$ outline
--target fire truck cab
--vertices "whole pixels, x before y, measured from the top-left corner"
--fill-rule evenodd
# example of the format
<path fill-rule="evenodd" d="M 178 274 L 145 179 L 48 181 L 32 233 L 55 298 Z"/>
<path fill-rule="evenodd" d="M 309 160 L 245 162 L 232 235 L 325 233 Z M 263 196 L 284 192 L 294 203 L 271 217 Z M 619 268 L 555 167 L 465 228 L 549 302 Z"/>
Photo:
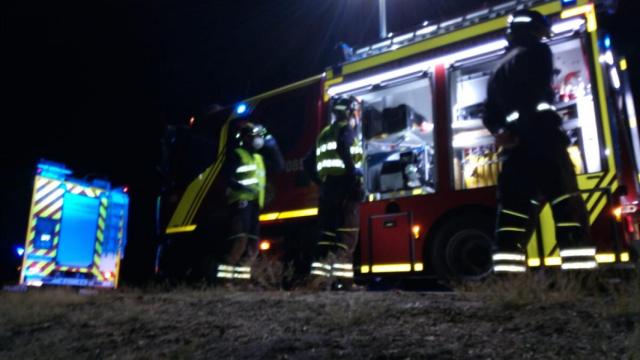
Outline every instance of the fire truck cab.
<path fill-rule="evenodd" d="M 383 276 L 479 279 L 491 272 L 491 251 L 496 205 L 495 187 L 500 164 L 492 135 L 481 125 L 488 78 L 508 45 L 504 35 L 509 13 L 524 7 L 539 11 L 551 20 L 553 35 L 548 41 L 554 56 L 555 107 L 563 119 L 563 127 L 571 140 L 569 151 L 589 213 L 592 238 L 598 243 L 598 263 L 624 267 L 637 257 L 639 243 L 637 213 L 640 160 L 640 146 L 634 105 L 626 75 L 627 61 L 616 54 L 610 36 L 598 26 L 599 2 L 531 0 L 512 1 L 424 27 L 357 49 L 352 58 L 318 76 L 245 101 L 204 118 L 188 130 L 191 147 L 197 134 L 214 134 L 207 145 L 209 160 L 200 159 L 201 165 L 194 167 L 181 183 L 168 186 L 165 197 L 174 203 L 165 205 L 164 243 L 177 246 L 179 237 L 215 242 L 209 219 L 221 205 L 216 200 L 222 193 L 214 184 L 237 119 L 248 119 L 266 125 L 282 146 L 286 162 L 286 171 L 269 177 L 267 208 L 260 216 L 264 237 L 286 259 L 302 266 L 308 261 L 315 223 L 317 191 L 303 172 L 303 157 L 314 148 L 316 136 L 329 120 L 325 113 L 331 96 L 352 95 L 363 101 L 362 130 L 366 199 L 361 205 L 359 245 L 354 258 L 355 277 L 363 282 Z M 531 268 L 561 266 L 550 207 L 544 206 L 528 248 L 528 263 Z"/>

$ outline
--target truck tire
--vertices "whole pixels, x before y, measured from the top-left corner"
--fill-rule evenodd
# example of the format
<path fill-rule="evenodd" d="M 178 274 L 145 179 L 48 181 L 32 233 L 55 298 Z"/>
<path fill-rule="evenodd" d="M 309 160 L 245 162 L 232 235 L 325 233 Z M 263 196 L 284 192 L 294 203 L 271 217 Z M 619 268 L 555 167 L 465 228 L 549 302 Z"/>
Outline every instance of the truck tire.
<path fill-rule="evenodd" d="M 493 217 L 478 213 L 467 213 L 450 220 L 442 226 L 434 237 L 432 242 L 430 258 L 437 276 L 442 280 L 451 281 L 481 280 L 490 274 L 492 268 L 491 251 L 495 221 Z"/>

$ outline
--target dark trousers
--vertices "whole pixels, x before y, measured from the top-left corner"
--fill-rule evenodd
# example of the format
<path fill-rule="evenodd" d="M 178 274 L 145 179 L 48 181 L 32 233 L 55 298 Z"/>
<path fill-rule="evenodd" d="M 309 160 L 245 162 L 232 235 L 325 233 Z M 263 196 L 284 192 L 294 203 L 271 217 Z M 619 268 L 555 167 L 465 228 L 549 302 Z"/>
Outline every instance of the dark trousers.
<path fill-rule="evenodd" d="M 545 201 L 550 203 L 556 225 L 556 236 L 560 250 L 592 245 L 588 235 L 589 222 L 584 202 L 579 193 L 574 168 L 567 152 L 567 138 L 558 128 L 544 132 L 533 132 L 520 139 L 520 145 L 505 152 L 503 156 L 502 169 L 498 179 L 498 207 L 495 252 L 508 252 L 525 253 L 528 241 L 533 232 L 537 217 Z"/>
<path fill-rule="evenodd" d="M 351 263 L 353 254 L 358 238 L 360 200 L 354 192 L 354 185 L 348 177 L 336 177 L 328 176 L 321 189 L 319 203 L 319 216 L 321 232 L 313 257 L 315 261 L 321 261 L 331 255 L 333 256 L 335 261 L 347 263 Z"/>
<path fill-rule="evenodd" d="M 222 261 L 224 263 L 228 265 L 238 265 L 252 262 L 257 257 L 259 240 L 259 206 L 257 201 L 239 201 L 229 205 L 230 210 L 229 217 L 229 227 L 226 247 L 228 250 Z"/>

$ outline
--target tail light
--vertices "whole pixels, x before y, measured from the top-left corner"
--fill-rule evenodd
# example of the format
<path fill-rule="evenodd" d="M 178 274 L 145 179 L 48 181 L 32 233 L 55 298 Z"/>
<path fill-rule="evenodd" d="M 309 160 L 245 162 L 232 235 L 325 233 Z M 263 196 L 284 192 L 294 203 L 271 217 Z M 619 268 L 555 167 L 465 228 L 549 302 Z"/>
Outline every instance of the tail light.
<path fill-rule="evenodd" d="M 268 240 L 262 240 L 261 242 L 260 240 L 259 247 L 260 251 L 268 251 L 270 248 L 271 250 L 271 242 Z"/>

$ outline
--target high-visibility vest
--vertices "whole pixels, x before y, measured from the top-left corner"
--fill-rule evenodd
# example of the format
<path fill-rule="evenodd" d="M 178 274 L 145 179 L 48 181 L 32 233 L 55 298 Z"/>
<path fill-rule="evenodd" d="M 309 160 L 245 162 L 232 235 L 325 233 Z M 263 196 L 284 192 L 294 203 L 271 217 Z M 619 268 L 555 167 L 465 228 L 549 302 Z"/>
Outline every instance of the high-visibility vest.
<path fill-rule="evenodd" d="M 253 155 L 243 148 L 238 148 L 234 150 L 241 160 L 233 175 L 233 179 L 245 186 L 255 191 L 253 192 L 232 189 L 227 199 L 229 204 L 242 200 L 251 201 L 258 200 L 260 208 L 264 207 L 266 176 L 262 155 L 255 153 Z"/>
<path fill-rule="evenodd" d="M 346 170 L 344 162 L 340 157 L 337 151 L 337 141 L 341 130 L 348 125 L 347 121 L 336 122 L 326 127 L 320 134 L 317 139 L 316 148 L 316 168 L 318 175 L 323 182 L 328 175 L 335 176 L 339 176 L 344 175 Z M 362 167 L 363 151 L 360 141 L 356 138 L 350 148 L 350 153 L 356 168 Z"/>

